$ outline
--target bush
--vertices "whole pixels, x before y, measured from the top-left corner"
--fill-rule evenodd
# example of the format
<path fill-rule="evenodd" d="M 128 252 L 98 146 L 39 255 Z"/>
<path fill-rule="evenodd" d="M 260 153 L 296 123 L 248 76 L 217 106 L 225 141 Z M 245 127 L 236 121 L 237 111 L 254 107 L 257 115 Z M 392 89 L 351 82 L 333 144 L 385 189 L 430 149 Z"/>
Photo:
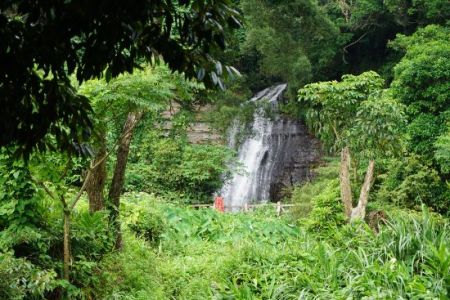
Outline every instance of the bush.
<path fill-rule="evenodd" d="M 124 222 L 132 232 L 138 236 L 142 237 L 147 241 L 153 244 L 157 245 L 163 232 L 166 230 L 167 225 L 161 211 L 155 206 L 156 199 L 143 193 L 139 194 L 135 193 L 131 193 L 127 195 L 124 205 L 123 213 L 125 217 Z"/>
<path fill-rule="evenodd" d="M 436 115 L 448 108 L 450 104 L 450 99 L 448 96 L 450 92 L 449 80 L 450 58 L 450 32 L 449 28 L 445 26 L 430 25 L 416 31 L 413 35 L 409 36 L 399 35 L 392 45 L 405 51 L 405 55 L 398 64 L 394 67 L 395 75 L 392 85 L 394 96 L 408 106 L 407 110 L 411 116 L 416 116 L 421 113 L 430 113 Z"/>
<path fill-rule="evenodd" d="M 143 191 L 171 198 L 176 202 L 181 203 L 192 202 L 197 203 L 206 202 L 210 202 L 212 194 L 222 186 L 224 174 L 228 171 L 227 164 L 232 157 L 233 152 L 226 147 L 218 145 L 198 144 L 193 145 L 167 138 L 162 138 L 151 145 L 146 155 L 150 158 L 137 163 L 131 163 L 127 171 L 125 187 L 127 191 Z"/>
<path fill-rule="evenodd" d="M 442 129 L 441 122 L 438 117 L 436 117 L 430 114 L 421 114 L 416 118 L 408 125 L 407 130 L 407 145 L 409 153 L 414 153 L 422 156 L 428 160 L 432 159 L 434 150 L 433 148 L 433 144 L 441 133 Z"/>
<path fill-rule="evenodd" d="M 107 211 L 100 211 L 92 213 L 84 209 L 73 214 L 72 219 L 72 223 L 73 223 L 71 232 L 72 236 L 72 249 L 73 255 L 81 255 L 87 259 L 92 260 L 97 260 L 112 248 L 113 242 L 112 230 L 110 227 L 108 218 L 109 216 Z"/>
<path fill-rule="evenodd" d="M 445 187 L 441 181 L 436 170 L 425 163 L 417 156 L 411 156 L 400 160 L 396 160 L 391 163 L 390 171 L 387 174 L 385 179 L 381 185 L 377 195 L 380 200 L 392 202 L 398 205 L 413 208 L 420 209 L 421 204 L 424 203 L 437 211 L 444 213 L 448 210 L 450 204 L 449 199 L 445 197 Z"/>
<path fill-rule="evenodd" d="M 337 180 L 331 180 L 322 192 L 312 199 L 313 208 L 306 222 L 306 229 L 311 232 L 321 233 L 326 235 L 333 230 L 335 230 L 337 226 L 345 223 L 345 218 L 343 210 L 343 206 L 340 198 L 339 181 Z"/>
<path fill-rule="evenodd" d="M 440 167 L 441 172 L 444 174 L 450 175 L 450 121 L 449 121 L 447 126 L 447 130 L 443 134 L 438 137 L 434 145 L 435 148 L 434 157 Z"/>
<path fill-rule="evenodd" d="M 4 253 L 0 252 L 0 299 L 18 299 L 43 298 L 45 292 L 51 289 L 55 284 L 56 273 L 52 270 L 41 270 L 23 258 L 18 259 L 14 257 L 12 253 L 8 252 Z"/>
<path fill-rule="evenodd" d="M 291 194 L 290 200 L 295 206 L 288 213 L 296 220 L 307 217 L 313 208 L 313 198 L 319 194 L 329 185 L 330 181 L 336 179 L 339 173 L 339 160 L 328 158 L 330 159 L 325 159 L 327 163 L 323 166 L 321 166 L 314 170 L 314 178 L 312 182 L 308 182 L 295 186 Z"/>

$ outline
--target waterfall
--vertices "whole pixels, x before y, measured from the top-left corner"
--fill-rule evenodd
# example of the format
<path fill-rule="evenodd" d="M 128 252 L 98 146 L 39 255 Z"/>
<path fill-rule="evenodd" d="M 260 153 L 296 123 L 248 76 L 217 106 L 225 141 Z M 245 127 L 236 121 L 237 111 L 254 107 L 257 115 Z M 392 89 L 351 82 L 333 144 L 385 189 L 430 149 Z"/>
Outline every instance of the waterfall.
<path fill-rule="evenodd" d="M 224 185 L 221 191 L 226 207 L 236 207 L 241 206 L 251 201 L 261 201 L 269 199 L 270 178 L 278 153 L 277 149 L 272 147 L 273 141 L 272 134 L 274 122 L 265 116 L 262 107 L 255 110 L 251 127 L 251 133 L 240 146 L 238 150 L 238 160 L 243 169 L 235 173 L 229 182 Z M 265 89 L 254 96 L 250 101 L 256 102 L 265 99 L 274 107 L 280 99 L 287 84 L 282 84 L 274 87 Z M 236 141 L 236 136 L 241 126 L 235 121 L 229 132 L 229 147 L 235 147 Z"/>
<path fill-rule="evenodd" d="M 221 191 L 227 209 L 236 211 L 246 203 L 278 200 L 284 187 L 287 187 L 310 178 L 310 167 L 313 163 L 318 161 L 320 151 L 318 141 L 309 135 L 305 125 L 296 120 L 285 118 L 276 114 L 276 108 L 287 86 L 285 83 L 262 90 L 249 100 L 253 102 L 262 101 L 268 101 L 275 115 L 270 118 L 265 114 L 265 110 L 260 106 L 255 110 L 252 123 L 249 128 L 251 132 L 240 145 L 238 149 L 238 164 L 241 170 L 234 172 L 231 179 L 224 184 Z M 231 148 L 235 149 L 237 141 L 237 135 L 243 128 L 238 122 L 234 122 L 229 131 L 228 144 Z"/>

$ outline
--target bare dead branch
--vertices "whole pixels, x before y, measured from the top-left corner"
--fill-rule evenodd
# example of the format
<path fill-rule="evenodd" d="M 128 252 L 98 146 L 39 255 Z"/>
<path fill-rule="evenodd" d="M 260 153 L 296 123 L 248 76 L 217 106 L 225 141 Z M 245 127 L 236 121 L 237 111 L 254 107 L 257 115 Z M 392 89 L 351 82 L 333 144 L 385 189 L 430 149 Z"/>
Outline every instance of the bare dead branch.
<path fill-rule="evenodd" d="M 370 32 L 368 31 L 363 34 L 356 40 L 349 44 L 345 46 L 344 46 L 343 50 L 343 54 L 342 59 L 343 57 L 343 62 L 346 64 L 348 64 L 348 62 L 345 57 L 345 54 L 348 52 L 347 49 L 352 46 L 356 44 L 362 39 Z"/>

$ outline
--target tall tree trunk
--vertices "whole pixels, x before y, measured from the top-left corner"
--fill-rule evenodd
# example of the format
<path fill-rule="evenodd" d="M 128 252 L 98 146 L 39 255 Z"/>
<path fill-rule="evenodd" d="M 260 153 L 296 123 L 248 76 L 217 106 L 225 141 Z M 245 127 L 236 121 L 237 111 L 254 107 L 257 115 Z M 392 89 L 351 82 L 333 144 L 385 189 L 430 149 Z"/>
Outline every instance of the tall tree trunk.
<path fill-rule="evenodd" d="M 90 212 L 94 212 L 98 211 L 103 210 L 105 205 L 104 194 L 104 189 L 106 182 L 107 173 L 106 168 L 106 161 L 105 156 L 107 152 L 106 145 L 105 137 L 103 134 L 100 138 L 100 145 L 94 161 L 94 165 L 98 165 L 93 169 L 92 169 L 90 177 L 86 187 L 86 191 L 88 195 L 89 203 L 89 208 Z"/>
<path fill-rule="evenodd" d="M 112 206 L 111 216 L 111 220 L 114 227 L 116 236 L 115 249 L 122 249 L 122 237 L 120 227 L 119 213 L 120 201 L 120 197 L 123 187 L 125 177 L 125 173 L 128 157 L 130 145 L 134 128 L 135 128 L 142 116 L 142 112 L 130 112 L 128 115 L 122 131 L 121 137 L 119 141 L 117 153 L 117 158 L 111 185 L 109 192 L 109 200 Z"/>
<path fill-rule="evenodd" d="M 361 188 L 358 204 L 352 211 L 351 216 L 351 221 L 353 221 L 357 219 L 359 219 L 363 220 L 365 217 L 366 212 L 366 208 L 368 201 L 369 192 L 372 184 L 374 173 L 375 160 L 370 160 L 369 163 L 365 177 L 364 182 Z"/>
<path fill-rule="evenodd" d="M 70 212 L 69 208 L 65 207 L 64 208 L 64 225 L 63 230 L 64 228 L 63 237 L 63 278 L 69 282 L 70 282 L 70 228 Z"/>
<path fill-rule="evenodd" d="M 351 217 L 353 204 L 352 203 L 352 196 L 350 176 L 350 170 L 349 172 L 350 164 L 350 153 L 348 147 L 346 147 L 341 150 L 340 181 L 340 186 L 341 198 L 344 205 L 345 214 L 348 219 Z"/>

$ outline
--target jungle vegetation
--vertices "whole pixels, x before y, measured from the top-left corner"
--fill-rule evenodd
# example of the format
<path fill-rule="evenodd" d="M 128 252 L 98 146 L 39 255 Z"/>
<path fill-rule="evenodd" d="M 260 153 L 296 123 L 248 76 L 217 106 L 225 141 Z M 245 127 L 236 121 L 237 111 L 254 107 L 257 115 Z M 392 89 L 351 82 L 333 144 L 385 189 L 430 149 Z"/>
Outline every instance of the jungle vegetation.
<path fill-rule="evenodd" d="M 118 1 L 8 0 L 0 2 L 0 293 L 0 299 L 446 299 L 450 297 L 450 6 L 446 0 L 240 0 Z M 281 113 L 302 121 L 321 142 L 324 156 L 311 182 L 299 184 L 287 192 L 284 201 L 295 205 L 279 217 L 270 205 L 248 213 L 221 213 L 208 209 L 194 210 L 189 204 L 208 203 L 230 173 L 230 163 L 236 159 L 236 151 L 223 143 L 232 121 L 250 122 L 255 107 L 246 100 L 256 91 L 286 81 L 289 88 Z M 222 139 L 208 143 L 191 143 L 189 137 L 190 127 L 201 117 Z"/>

